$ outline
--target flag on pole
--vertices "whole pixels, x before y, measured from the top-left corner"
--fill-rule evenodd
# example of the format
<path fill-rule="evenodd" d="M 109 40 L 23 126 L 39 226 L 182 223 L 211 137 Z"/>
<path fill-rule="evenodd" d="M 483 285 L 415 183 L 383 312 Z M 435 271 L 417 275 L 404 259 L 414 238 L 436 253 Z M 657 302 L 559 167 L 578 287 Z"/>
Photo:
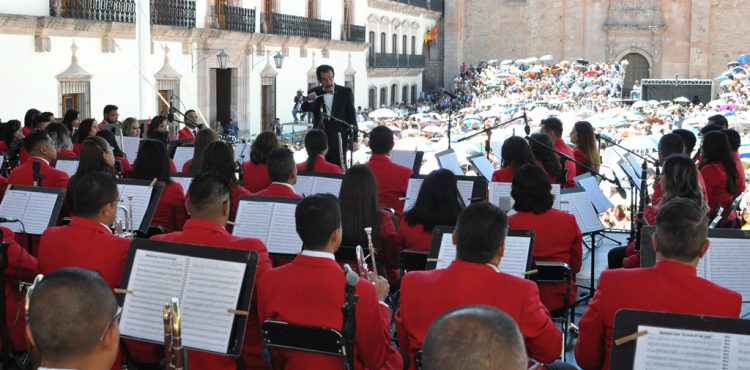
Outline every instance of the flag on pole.
<path fill-rule="evenodd" d="M 424 44 L 430 45 L 429 44 L 433 41 L 434 41 L 438 32 L 439 28 L 437 22 L 430 31 L 429 29 L 424 36 Z"/>

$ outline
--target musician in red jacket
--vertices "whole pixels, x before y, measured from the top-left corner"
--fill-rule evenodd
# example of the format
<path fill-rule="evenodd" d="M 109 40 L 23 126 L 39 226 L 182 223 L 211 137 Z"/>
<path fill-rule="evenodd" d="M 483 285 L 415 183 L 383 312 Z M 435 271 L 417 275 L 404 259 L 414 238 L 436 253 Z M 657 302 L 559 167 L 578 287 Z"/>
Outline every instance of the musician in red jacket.
<path fill-rule="evenodd" d="M 467 305 L 485 305 L 495 307 L 510 315 L 517 323 L 523 336 L 530 358 L 543 362 L 552 362 L 560 355 L 562 347 L 562 336 L 539 298 L 538 290 L 535 283 L 500 272 L 497 267 L 504 253 L 507 230 L 507 218 L 502 210 L 489 203 L 473 203 L 466 208 L 459 217 L 452 241 L 456 244 L 456 259 L 445 269 L 426 271 L 412 271 L 405 275 L 401 284 L 401 305 L 396 314 L 397 330 L 401 352 L 412 360 L 410 369 L 415 369 L 413 359 L 416 352 L 422 348 L 426 332 L 433 321 L 446 311 Z"/>
<path fill-rule="evenodd" d="M 299 198 L 303 197 L 295 191 L 292 185 L 296 184 L 297 178 L 297 171 L 292 152 L 285 148 L 274 149 L 269 155 L 268 160 L 268 172 L 272 183 L 266 188 L 255 194 L 259 196 L 272 197 Z"/>
<path fill-rule="evenodd" d="M 191 139 L 191 144 L 195 144 L 195 139 L 200 128 L 198 123 L 199 119 L 198 115 L 195 110 L 190 110 L 186 111 L 184 116 L 185 120 L 184 123 L 185 127 L 178 131 L 178 140 Z"/>
<path fill-rule="evenodd" d="M 44 132 L 35 132 L 24 138 L 24 145 L 32 157 L 25 163 L 13 170 L 9 178 L 9 183 L 13 185 L 19 185 L 32 186 L 35 182 L 33 171 L 34 163 L 40 163 L 40 173 L 42 177 L 42 181 L 40 185 L 45 187 L 66 188 L 70 177 L 64 172 L 53 167 L 49 164 L 57 159 L 57 151 L 50 137 Z"/>
<path fill-rule="evenodd" d="M 394 146 L 394 139 L 392 131 L 387 126 L 378 126 L 371 131 L 369 144 L 372 154 L 367 164 L 374 173 L 378 188 L 379 200 L 382 206 L 389 208 L 393 208 L 398 216 L 403 214 L 404 201 L 400 199 L 406 195 L 409 178 L 414 172 L 410 169 L 392 162 L 389 156 Z"/>
<path fill-rule="evenodd" d="M 575 347 L 575 359 L 584 370 L 609 368 L 614 318 L 617 310 L 628 309 L 738 318 L 741 312 L 742 298 L 740 294 L 715 284 L 697 276 L 696 267 L 708 250 L 707 229 L 704 208 L 697 202 L 683 198 L 675 198 L 663 205 L 656 218 L 656 230 L 652 237 L 653 247 L 657 254 L 656 266 L 649 268 L 608 270 L 602 273 L 594 297 L 579 323 L 580 334 Z"/>
<path fill-rule="evenodd" d="M 551 193 L 551 186 L 542 170 L 534 164 L 528 164 L 520 167 L 516 172 L 513 180 L 511 194 L 514 200 L 514 209 L 518 212 L 508 217 L 511 229 L 528 230 L 534 230 L 534 236 L 533 260 L 547 262 L 563 262 L 569 265 L 573 276 L 580 271 L 582 262 L 582 235 L 574 215 L 552 208 L 554 197 Z M 555 284 L 546 283 L 538 285 L 541 300 L 550 311 L 558 310 L 564 307 L 567 290 L 567 284 Z M 577 293 L 577 287 L 574 280 L 569 297 L 569 304 L 575 303 Z"/>
<path fill-rule="evenodd" d="M 255 193 L 264 189 L 271 184 L 268 171 L 267 164 L 268 156 L 273 150 L 282 147 L 274 133 L 269 131 L 264 131 L 257 136 L 251 145 L 250 154 L 250 158 L 243 163 L 243 186 L 250 192 Z"/>
<path fill-rule="evenodd" d="M 24 298 L 20 292 L 18 284 L 21 282 L 31 282 L 40 273 L 36 257 L 31 255 L 15 241 L 15 235 L 13 231 L 5 227 L 0 227 L 2 234 L 2 241 L 8 244 L 7 251 L 8 261 L 8 265 L 5 270 L 6 318 L 6 323 L 10 337 L 11 343 L 11 347 L 13 351 L 25 351 L 27 348 L 27 343 L 25 339 L 25 329 L 26 325 L 24 307 L 22 302 Z"/>
<path fill-rule="evenodd" d="M 574 158 L 573 150 L 566 144 L 562 138 L 563 132 L 563 125 L 559 118 L 555 117 L 549 117 L 541 121 L 541 131 L 548 135 L 553 143 L 555 149 L 560 152 L 565 154 L 571 158 Z M 565 163 L 567 181 L 564 185 L 565 188 L 575 187 L 574 177 L 576 176 L 576 164 L 569 160 L 568 159 Z"/>
<path fill-rule="evenodd" d="M 191 244 L 247 250 L 257 252 L 259 256 L 256 272 L 256 279 L 271 268 L 271 262 L 266 247 L 261 240 L 250 238 L 233 237 L 225 228 L 228 220 L 230 207 L 230 184 L 218 175 L 212 174 L 203 174 L 196 177 L 190 185 L 187 204 L 191 217 L 185 224 L 181 231 L 158 235 L 151 238 L 157 240 Z M 243 345 L 242 362 L 246 369 L 267 369 L 268 365 L 262 358 L 263 347 L 259 333 L 259 329 L 257 313 L 257 298 L 254 296 L 247 322 L 247 327 Z M 188 351 L 189 367 L 194 369 L 235 370 L 237 366 L 235 359 L 231 357 L 190 350 Z"/>
<path fill-rule="evenodd" d="M 718 131 L 712 131 L 705 134 L 703 138 L 703 143 L 701 151 L 703 154 L 703 161 L 700 167 L 700 171 L 706 183 L 706 187 L 708 195 L 707 202 L 710 209 L 710 217 L 713 218 L 720 207 L 726 210 L 730 209 L 732 202 L 740 193 L 739 181 L 744 187 L 744 173 L 739 173 L 732 156 L 728 140 L 725 133 Z M 732 221 L 736 219 L 736 215 L 733 212 L 727 220 Z"/>
<path fill-rule="evenodd" d="M 521 136 L 511 136 L 503 143 L 501 151 L 501 168 L 495 171 L 491 177 L 492 182 L 512 182 L 513 180 L 514 171 L 525 164 L 535 164 L 535 160 L 530 150 L 528 143 Z"/>
<path fill-rule="evenodd" d="M 343 323 L 342 306 L 344 302 L 345 275 L 343 270 L 335 260 L 334 253 L 340 246 L 342 234 L 339 205 L 335 197 L 328 194 L 316 194 L 305 198 L 298 205 L 295 213 L 296 229 L 303 243 L 303 251 L 290 263 L 271 270 L 261 276 L 258 286 L 258 311 L 260 320 L 277 320 L 300 325 L 331 328 L 340 331 Z M 356 333 L 353 356 L 356 369 L 402 369 L 403 364 L 401 356 L 390 344 L 390 310 L 382 301 L 387 297 L 389 286 L 385 278 L 371 274 L 371 281 L 360 280 L 356 287 L 356 294 L 359 298 L 356 307 Z M 289 350 L 271 350 L 275 368 L 300 369 L 343 369 L 342 359 L 336 357 Z"/>
<path fill-rule="evenodd" d="M 304 141 L 305 147 L 308 156 L 307 161 L 297 164 L 297 171 L 303 171 L 325 173 L 339 174 L 343 173 L 342 168 L 329 162 L 325 158 L 325 156 L 328 151 L 328 139 L 325 133 L 321 130 L 317 129 L 313 129 L 306 134 Z"/>

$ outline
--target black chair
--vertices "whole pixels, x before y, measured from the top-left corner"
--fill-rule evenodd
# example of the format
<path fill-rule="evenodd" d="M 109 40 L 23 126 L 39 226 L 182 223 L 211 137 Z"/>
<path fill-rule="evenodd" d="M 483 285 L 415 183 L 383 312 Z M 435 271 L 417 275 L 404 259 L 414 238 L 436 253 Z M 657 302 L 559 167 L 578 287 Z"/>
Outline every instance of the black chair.
<path fill-rule="evenodd" d="M 539 284 L 566 284 L 567 288 L 563 307 L 559 309 L 549 312 L 553 321 L 561 325 L 563 334 L 563 339 L 564 347 L 568 341 L 569 329 L 572 325 L 572 321 L 574 317 L 574 306 L 570 306 L 569 302 L 573 280 L 573 274 L 568 264 L 561 262 L 548 262 L 538 261 L 534 263 L 534 267 L 537 271 L 534 275 L 534 280 Z M 565 359 L 565 351 L 563 351 L 563 362 Z"/>
<path fill-rule="evenodd" d="M 297 325 L 278 321 L 267 320 L 262 323 L 261 330 L 261 337 L 271 356 L 271 366 L 273 369 L 273 353 L 270 349 L 277 348 L 296 351 L 300 351 L 332 356 L 340 358 L 345 368 L 346 368 L 347 357 L 352 354 L 347 354 L 344 340 L 342 334 L 335 330 L 321 327 L 313 327 Z"/>
<path fill-rule="evenodd" d="M 401 268 L 404 272 L 413 271 L 421 271 L 426 269 L 426 265 L 428 256 L 428 252 L 407 249 L 399 252 L 399 263 Z"/>

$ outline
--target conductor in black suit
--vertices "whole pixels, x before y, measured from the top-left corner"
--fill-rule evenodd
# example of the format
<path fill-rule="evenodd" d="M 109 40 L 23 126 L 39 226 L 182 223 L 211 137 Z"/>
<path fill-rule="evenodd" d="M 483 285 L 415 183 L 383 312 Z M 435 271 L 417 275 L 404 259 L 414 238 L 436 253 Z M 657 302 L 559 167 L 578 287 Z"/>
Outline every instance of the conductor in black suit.
<path fill-rule="evenodd" d="M 326 113 L 334 117 L 340 119 L 352 125 L 356 125 L 356 113 L 353 101 L 353 93 L 351 89 L 334 83 L 334 68 L 328 65 L 320 65 L 316 70 L 317 81 L 322 85 L 309 90 L 307 99 L 301 106 L 302 111 L 309 112 L 314 115 L 314 127 L 323 130 L 328 136 L 328 151 L 325 158 L 329 162 L 343 167 L 339 150 L 338 134 L 340 133 L 342 138 L 342 145 L 344 152 L 343 157 L 346 158 L 346 152 L 350 149 L 348 143 L 349 132 L 347 127 L 343 124 L 327 117 L 322 113 Z"/>

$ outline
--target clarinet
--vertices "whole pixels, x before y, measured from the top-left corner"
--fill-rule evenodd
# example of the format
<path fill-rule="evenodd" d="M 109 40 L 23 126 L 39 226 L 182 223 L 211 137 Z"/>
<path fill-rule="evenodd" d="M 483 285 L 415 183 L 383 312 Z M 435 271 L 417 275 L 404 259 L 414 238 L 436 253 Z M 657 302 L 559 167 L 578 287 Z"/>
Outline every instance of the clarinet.
<path fill-rule="evenodd" d="M 644 218 L 644 211 L 646 204 L 648 195 L 647 190 L 647 162 L 645 159 L 642 165 L 640 199 L 638 209 L 636 226 L 635 243 L 635 250 L 637 253 L 640 249 L 641 239 L 641 231 L 643 226 L 646 221 Z"/>

